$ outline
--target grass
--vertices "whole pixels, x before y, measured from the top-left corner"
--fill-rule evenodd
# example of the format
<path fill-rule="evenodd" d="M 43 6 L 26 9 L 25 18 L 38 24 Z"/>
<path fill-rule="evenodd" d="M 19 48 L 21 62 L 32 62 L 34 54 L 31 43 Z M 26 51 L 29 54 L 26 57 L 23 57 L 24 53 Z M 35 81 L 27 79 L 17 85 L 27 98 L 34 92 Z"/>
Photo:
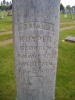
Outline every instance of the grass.
<path fill-rule="evenodd" d="M 75 22 L 70 22 L 72 23 L 60 24 L 60 28 L 66 27 L 75 26 Z"/>
<path fill-rule="evenodd" d="M 59 44 L 61 41 L 62 40 L 66 38 L 64 37 L 70 36 L 75 37 L 75 28 L 70 29 L 64 30 L 62 32 L 60 29 L 60 32 L 59 37 L 60 35 L 59 40 Z"/>
<path fill-rule="evenodd" d="M 59 37 L 59 46 L 58 51 L 59 49 L 58 56 L 58 63 L 57 67 L 58 65 L 57 70 L 56 85 L 56 90 L 55 94 L 56 100 L 75 100 L 75 76 L 74 78 L 75 74 L 75 45 L 74 43 L 66 42 L 64 42 L 60 41 L 68 36 L 74 36 L 75 38 L 75 32 L 74 34 L 75 30 L 75 29 L 68 29 L 70 30 L 65 30 L 60 32 Z"/>
<path fill-rule="evenodd" d="M 13 53 L 12 44 L 9 44 L 5 46 L 1 46 L 0 49 L 0 100 L 15 100 L 15 86 L 14 83 L 15 85 L 14 80 L 14 72 L 13 68 L 14 70 L 13 65 Z"/>
<path fill-rule="evenodd" d="M 7 16 L 8 13 L 6 12 L 0 12 L 0 32 L 2 32 L 12 30 L 12 16 Z M 4 19 L 1 19 L 1 13 L 3 13 L 3 15 Z"/>
<path fill-rule="evenodd" d="M 75 29 L 74 28 L 65 30 L 59 32 L 59 40 L 58 55 L 57 72 L 56 81 L 55 98 L 55 100 L 75 100 L 75 45 L 74 43 L 66 42 L 64 42 L 60 41 L 64 39 L 68 36 L 70 36 L 75 37 Z M 12 44 L 9 44 L 5 46 L 0 46 L 0 100 L 15 100 L 15 87 L 14 76 L 13 59 L 13 49 Z M 5 31 L 10 30 L 12 29 L 11 25 L 12 27 L 12 20 L 11 16 L 7 16 L 7 13 L 4 13 L 5 19 L 1 20 L 0 18 L 0 31 Z M 73 21 L 75 20 L 75 16 L 74 14 L 74 18 L 72 21 L 71 16 L 72 15 L 68 14 L 68 18 L 64 18 L 64 15 L 62 14 L 60 14 L 60 22 L 66 22 Z M 0 41 L 2 41 L 7 39 L 12 38 L 12 34 L 2 34 L 4 35 L 0 35 Z M 60 27 L 64 27 L 71 26 L 75 25 L 75 22 L 73 22 L 69 23 L 61 24 Z M 2 27 L 1 25 L 2 22 Z M 10 28 L 7 28 L 8 27 Z"/>
<path fill-rule="evenodd" d="M 5 41 L 3 40 L 11 39 L 12 38 L 12 34 L 4 34 L 0 35 L 0 41 Z"/>
<path fill-rule="evenodd" d="M 73 14 L 73 19 L 71 19 L 71 14 L 69 13 L 67 13 L 67 18 L 64 18 L 64 14 L 61 14 L 60 12 L 60 23 L 64 22 L 68 22 L 75 21 L 75 14 Z"/>

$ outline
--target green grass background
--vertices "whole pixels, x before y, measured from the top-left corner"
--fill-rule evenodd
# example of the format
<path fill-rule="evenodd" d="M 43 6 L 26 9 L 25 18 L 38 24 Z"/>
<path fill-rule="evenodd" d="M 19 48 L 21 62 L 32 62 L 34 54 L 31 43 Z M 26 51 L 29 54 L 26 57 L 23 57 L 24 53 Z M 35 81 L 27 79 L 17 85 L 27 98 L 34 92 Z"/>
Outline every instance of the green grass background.
<path fill-rule="evenodd" d="M 56 90 L 55 94 L 56 100 L 75 100 L 75 76 L 74 78 L 75 74 L 75 44 L 73 43 L 60 41 L 62 40 L 68 36 L 72 36 L 75 37 L 75 29 L 68 29 L 70 30 L 65 30 L 60 32 L 59 36 L 59 40 L 58 55 L 58 59 L 57 70 L 56 85 Z"/>
<path fill-rule="evenodd" d="M 6 11 L 2 12 L 0 12 L 0 32 L 2 32 L 12 30 L 12 16 L 7 16 L 8 12 L 4 12 Z M 3 13 L 3 15 L 4 19 L 1 19 L 1 14 Z"/>
<path fill-rule="evenodd" d="M 12 33 L 8 34 L 4 34 L 0 35 L 0 41 L 4 41 L 5 40 L 13 38 L 12 37 Z"/>
<path fill-rule="evenodd" d="M 15 88 L 14 75 L 13 60 L 13 51 L 12 44 L 9 44 L 5 46 L 1 46 L 0 49 L 0 100 L 15 100 Z"/>
<path fill-rule="evenodd" d="M 75 22 L 70 22 L 72 23 L 65 23 L 67 24 L 63 23 L 65 24 L 60 24 L 60 28 L 66 27 L 75 26 Z"/>
<path fill-rule="evenodd" d="M 61 14 L 60 12 L 60 21 L 61 23 L 66 22 L 68 22 L 75 21 L 75 14 L 73 14 L 73 19 L 71 19 L 71 14 L 69 13 L 67 13 L 67 18 L 64 18 L 64 14 Z"/>

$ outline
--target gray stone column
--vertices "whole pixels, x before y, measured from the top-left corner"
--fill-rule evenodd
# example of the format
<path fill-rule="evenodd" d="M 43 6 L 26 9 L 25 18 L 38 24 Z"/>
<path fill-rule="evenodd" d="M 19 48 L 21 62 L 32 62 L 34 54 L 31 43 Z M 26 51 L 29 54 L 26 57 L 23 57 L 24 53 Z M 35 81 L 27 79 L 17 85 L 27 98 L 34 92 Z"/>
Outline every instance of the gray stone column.
<path fill-rule="evenodd" d="M 59 30 L 59 23 L 60 5 L 60 0 L 13 0 L 13 40 L 14 58 L 14 66 L 15 80 L 16 96 L 16 100 L 54 100 L 55 88 L 56 73 L 57 63 L 58 44 Z"/>

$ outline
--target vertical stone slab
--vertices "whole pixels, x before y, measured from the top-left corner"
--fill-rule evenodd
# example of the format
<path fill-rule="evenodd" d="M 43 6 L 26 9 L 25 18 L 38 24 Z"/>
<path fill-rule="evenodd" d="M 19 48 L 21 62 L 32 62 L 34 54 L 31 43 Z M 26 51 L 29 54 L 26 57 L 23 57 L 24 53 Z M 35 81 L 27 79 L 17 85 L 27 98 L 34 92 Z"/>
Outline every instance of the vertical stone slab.
<path fill-rule="evenodd" d="M 60 4 L 60 0 L 13 0 L 13 35 L 14 61 L 15 82 L 16 92 L 16 100 L 54 100 L 55 86 L 56 75 L 57 61 L 58 44 L 59 28 L 59 22 Z"/>
<path fill-rule="evenodd" d="M 71 11 L 71 19 L 73 19 L 73 11 Z"/>
<path fill-rule="evenodd" d="M 65 12 L 64 17 L 67 18 L 67 9 L 65 9 Z"/>

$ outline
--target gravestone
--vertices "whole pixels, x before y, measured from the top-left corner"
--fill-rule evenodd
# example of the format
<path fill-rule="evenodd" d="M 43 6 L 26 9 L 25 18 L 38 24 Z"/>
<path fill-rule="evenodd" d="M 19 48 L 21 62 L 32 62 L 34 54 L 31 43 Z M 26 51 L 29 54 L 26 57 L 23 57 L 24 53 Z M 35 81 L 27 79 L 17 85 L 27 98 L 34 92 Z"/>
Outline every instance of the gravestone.
<path fill-rule="evenodd" d="M 61 8 L 61 12 L 62 14 L 62 10 Z"/>
<path fill-rule="evenodd" d="M 11 11 L 8 11 L 8 16 L 12 16 Z"/>
<path fill-rule="evenodd" d="M 65 12 L 64 17 L 67 18 L 67 10 L 65 8 Z"/>
<path fill-rule="evenodd" d="M 62 10 L 62 14 L 65 14 L 65 10 Z"/>
<path fill-rule="evenodd" d="M 74 12 L 74 8 L 72 8 L 73 14 Z"/>
<path fill-rule="evenodd" d="M 4 19 L 3 14 L 2 12 L 1 17 L 1 19 Z"/>
<path fill-rule="evenodd" d="M 60 5 L 60 0 L 13 0 L 13 40 L 14 58 L 14 68 L 15 78 L 16 96 L 16 100 L 54 100 L 55 88 L 56 73 L 57 63 L 58 44 L 59 28 L 59 23 Z"/>
<path fill-rule="evenodd" d="M 73 37 L 69 36 L 65 38 L 65 41 L 67 41 L 75 43 L 75 37 Z"/>
<path fill-rule="evenodd" d="M 71 19 L 73 19 L 73 11 L 71 11 Z"/>

